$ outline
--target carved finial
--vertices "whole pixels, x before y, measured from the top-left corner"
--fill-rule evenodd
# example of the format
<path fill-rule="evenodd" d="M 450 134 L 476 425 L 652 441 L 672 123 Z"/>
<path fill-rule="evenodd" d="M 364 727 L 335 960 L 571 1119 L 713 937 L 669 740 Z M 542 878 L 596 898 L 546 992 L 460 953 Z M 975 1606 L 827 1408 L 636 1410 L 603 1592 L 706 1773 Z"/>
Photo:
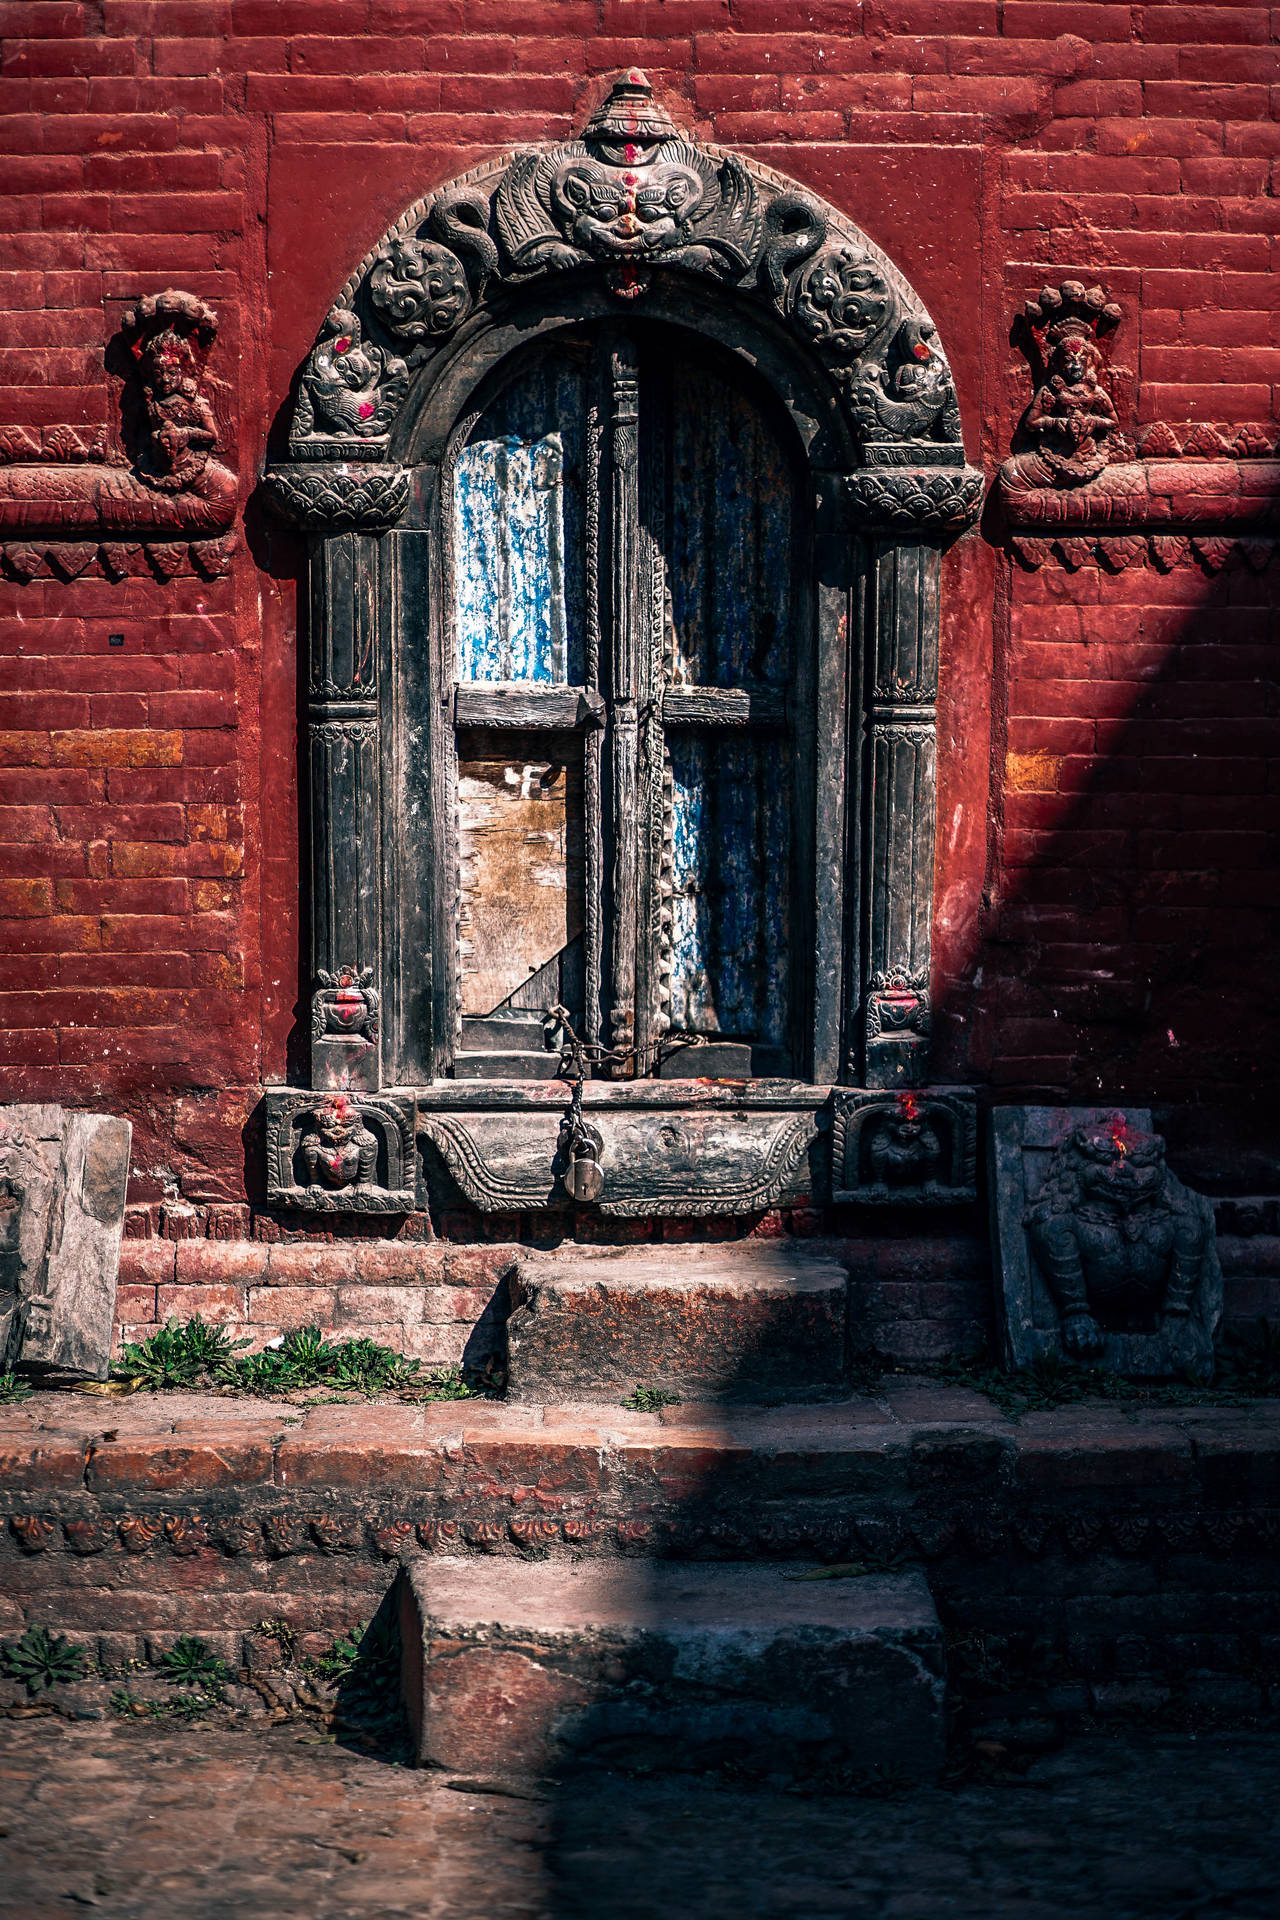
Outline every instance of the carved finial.
<path fill-rule="evenodd" d="M 605 100 L 585 125 L 583 139 L 605 148 L 618 150 L 619 160 L 627 157 L 626 149 L 646 149 L 678 136 L 678 130 L 668 113 L 655 99 L 646 75 L 637 68 L 632 68 L 613 83 Z"/>

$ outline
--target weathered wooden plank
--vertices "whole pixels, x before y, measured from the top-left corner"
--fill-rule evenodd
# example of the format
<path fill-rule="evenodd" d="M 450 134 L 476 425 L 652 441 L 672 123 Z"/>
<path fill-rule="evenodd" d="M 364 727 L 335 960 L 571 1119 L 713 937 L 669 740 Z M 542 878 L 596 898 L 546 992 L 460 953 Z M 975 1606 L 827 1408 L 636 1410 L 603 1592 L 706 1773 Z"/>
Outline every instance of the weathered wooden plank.
<path fill-rule="evenodd" d="M 663 692 L 662 717 L 664 726 L 733 729 L 779 729 L 787 723 L 786 700 L 783 694 L 770 691 L 750 691 L 741 688 L 669 687 Z"/>
<path fill-rule="evenodd" d="M 789 1036 L 789 889 L 785 882 L 790 857 L 790 784 L 776 777 L 776 752 L 768 743 L 693 736 L 669 740 L 673 785 L 671 1020 L 676 1030 L 753 1040 L 774 1047 L 785 1046 Z"/>
<path fill-rule="evenodd" d="M 794 479 L 781 444 L 753 395 L 702 364 L 680 359 L 671 372 L 668 553 L 674 638 L 673 683 L 727 686 L 749 684 L 785 687 L 791 670 L 791 544 Z"/>
<path fill-rule="evenodd" d="M 596 691 L 581 687 L 551 687 L 493 683 L 487 684 L 461 684 L 454 691 L 454 717 L 456 725 L 506 729 L 568 729 L 580 726 L 603 726 L 605 714 L 604 701 Z"/>
<path fill-rule="evenodd" d="M 489 1016 L 580 935 L 582 927 L 582 759 L 562 737 L 563 758 L 549 758 L 545 741 L 513 740 L 500 747 L 464 738 L 458 761 L 459 871 L 458 943 L 462 1018 Z"/>

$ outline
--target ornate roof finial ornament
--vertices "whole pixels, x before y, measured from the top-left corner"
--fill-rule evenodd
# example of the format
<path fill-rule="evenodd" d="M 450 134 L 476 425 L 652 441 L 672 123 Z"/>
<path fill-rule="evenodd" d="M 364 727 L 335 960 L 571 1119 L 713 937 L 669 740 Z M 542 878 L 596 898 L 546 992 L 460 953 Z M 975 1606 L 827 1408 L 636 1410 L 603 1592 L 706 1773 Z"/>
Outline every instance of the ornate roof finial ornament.
<path fill-rule="evenodd" d="M 334 483 L 296 462 L 363 463 L 342 480 L 369 495 L 376 464 L 399 457 L 425 381 L 428 388 L 487 310 L 509 309 L 512 293 L 550 276 L 576 276 L 576 311 L 591 280 L 612 298 L 643 301 L 658 272 L 696 276 L 759 305 L 831 383 L 849 440 L 868 468 L 965 468 L 953 381 L 934 323 L 890 260 L 840 212 L 769 169 L 694 139 L 679 127 L 638 68 L 614 77 L 604 98 L 571 140 L 509 152 L 426 196 L 403 216 L 340 290 L 300 380 L 289 443 L 290 466 L 273 470 L 267 484 L 284 512 L 316 528 L 330 522 Z M 964 523 L 977 511 L 981 480 L 965 471 L 958 510 Z M 369 526 L 390 524 L 399 507 L 380 495 Z"/>
<path fill-rule="evenodd" d="M 655 99 L 646 75 L 639 68 L 632 68 L 613 82 L 605 99 L 585 125 L 583 139 L 598 146 L 617 164 L 633 164 L 643 157 L 642 150 L 650 150 L 664 141 L 679 139 L 679 132 L 667 111 Z"/>

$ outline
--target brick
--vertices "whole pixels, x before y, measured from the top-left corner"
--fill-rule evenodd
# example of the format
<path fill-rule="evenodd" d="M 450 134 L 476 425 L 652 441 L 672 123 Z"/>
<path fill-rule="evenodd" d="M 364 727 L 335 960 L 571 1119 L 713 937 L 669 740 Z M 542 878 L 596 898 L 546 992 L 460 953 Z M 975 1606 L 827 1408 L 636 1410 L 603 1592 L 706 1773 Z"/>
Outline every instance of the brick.
<path fill-rule="evenodd" d="M 84 1479 L 92 1492 L 172 1493 L 182 1497 L 221 1488 L 248 1487 L 272 1481 L 273 1453 L 268 1434 L 255 1435 L 236 1424 L 220 1434 L 215 1430 L 202 1432 L 198 1441 L 185 1442 L 173 1434 L 139 1435 L 91 1444 Z"/>
<path fill-rule="evenodd" d="M 185 1321 L 198 1315 L 207 1321 L 217 1324 L 243 1321 L 246 1315 L 246 1302 L 244 1289 L 228 1283 L 216 1284 L 198 1284 L 184 1280 L 175 1285 L 160 1287 L 157 1292 L 157 1313 L 162 1322 L 172 1315 Z"/>
<path fill-rule="evenodd" d="M 0 1432 L 0 1485 L 14 1492 L 36 1490 L 42 1493 L 79 1489 L 85 1482 L 85 1447 L 83 1441 L 71 1435 L 43 1433 L 37 1437 L 26 1438 L 17 1434 Z"/>

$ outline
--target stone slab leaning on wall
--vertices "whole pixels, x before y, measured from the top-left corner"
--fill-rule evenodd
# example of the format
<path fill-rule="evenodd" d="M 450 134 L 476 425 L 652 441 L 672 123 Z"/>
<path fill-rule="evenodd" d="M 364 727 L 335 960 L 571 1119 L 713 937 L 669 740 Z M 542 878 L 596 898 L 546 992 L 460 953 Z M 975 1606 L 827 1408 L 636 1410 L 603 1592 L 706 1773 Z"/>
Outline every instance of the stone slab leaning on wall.
<path fill-rule="evenodd" d="M 131 1140 L 131 1124 L 111 1116 L 66 1111 L 56 1106 L 0 1107 L 0 1369 L 23 1365 L 105 1378 L 109 1364 Z"/>

